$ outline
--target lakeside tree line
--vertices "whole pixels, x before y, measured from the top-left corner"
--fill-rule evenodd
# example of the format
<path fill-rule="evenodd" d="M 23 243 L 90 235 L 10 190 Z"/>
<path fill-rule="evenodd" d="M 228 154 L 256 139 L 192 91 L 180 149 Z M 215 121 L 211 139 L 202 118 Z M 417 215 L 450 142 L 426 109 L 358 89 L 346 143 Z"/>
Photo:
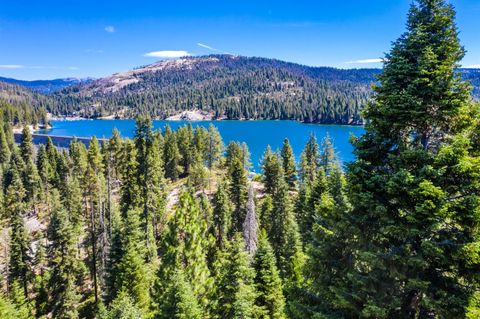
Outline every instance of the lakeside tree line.
<path fill-rule="evenodd" d="M 443 0 L 417 0 L 410 10 L 406 33 L 393 43 L 371 103 L 365 109 L 366 133 L 352 139 L 357 158 L 342 170 L 329 137 L 319 142 L 311 135 L 297 164 L 287 139 L 280 150 L 265 149 L 261 174 L 251 178 L 248 173 L 250 165 L 247 145 L 233 141 L 225 146 L 216 128 L 184 126 L 176 131 L 167 128 L 154 132 L 148 116 L 138 116 L 134 139 L 122 139 L 117 131 L 102 145 L 94 137 L 88 148 L 75 140 L 68 150 L 55 148 L 51 142 L 35 150 L 29 130 L 24 128 L 22 142 L 15 146 L 11 132 L 11 122 L 4 119 L 0 126 L 1 208 L 1 267 L 3 291 L 0 297 L 0 318 L 10 318 L 333 318 L 478 318 L 480 314 L 480 106 L 473 103 L 469 85 L 462 81 L 457 67 L 464 54 L 454 22 L 454 9 Z"/>

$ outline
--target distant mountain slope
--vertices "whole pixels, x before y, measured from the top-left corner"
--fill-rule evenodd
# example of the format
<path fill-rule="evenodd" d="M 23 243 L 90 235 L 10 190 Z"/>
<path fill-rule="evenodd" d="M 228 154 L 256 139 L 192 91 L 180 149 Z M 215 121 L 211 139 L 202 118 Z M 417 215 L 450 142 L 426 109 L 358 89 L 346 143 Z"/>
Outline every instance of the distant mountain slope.
<path fill-rule="evenodd" d="M 63 79 L 43 80 L 35 80 L 31 81 L 19 80 L 10 78 L 0 77 L 0 81 L 4 82 L 23 86 L 28 88 L 34 91 L 45 94 L 53 93 L 59 91 L 68 86 L 78 84 L 87 83 L 93 80 L 87 79 L 67 78 Z"/>
<path fill-rule="evenodd" d="M 262 119 L 288 119 L 318 123 L 361 124 L 362 120 L 360 113 L 372 93 L 371 86 L 381 69 L 351 69 L 345 70 L 326 67 L 311 67 L 266 58 L 244 57 L 225 55 L 213 55 L 201 57 L 191 57 L 174 60 L 163 61 L 99 79 L 70 85 L 53 94 L 43 95 L 23 87 L 4 83 L 2 88 L 0 81 L 0 98 L 12 101 L 22 101 L 38 107 L 43 107 L 55 115 L 77 115 L 87 117 L 113 116 L 119 118 L 130 118 L 147 113 L 156 118 L 183 118 L 183 114 L 194 114 L 193 118 Z M 463 69 L 463 77 L 474 85 L 473 95 L 480 100 L 480 69 Z M 67 84 L 68 80 L 60 80 L 59 85 Z M 32 81 L 38 84 L 46 81 Z"/>
<path fill-rule="evenodd" d="M 0 81 L 0 100 L 8 103 L 14 105 L 26 104 L 31 106 L 35 108 L 42 108 L 47 109 L 54 108 L 55 100 L 48 96 L 34 91 L 24 86 Z"/>
<path fill-rule="evenodd" d="M 130 71 L 117 74 L 85 84 L 71 86 L 53 95 L 59 103 L 55 113 L 77 114 L 95 117 L 112 115 L 122 118 L 129 118 L 141 113 L 147 113 L 158 118 L 165 118 L 185 110 L 198 110 L 209 113 L 215 118 L 242 119 L 291 119 L 309 122 L 336 123 L 344 124 L 361 122 L 360 111 L 370 95 L 370 84 L 378 70 L 340 70 L 332 68 L 315 68 L 264 58 L 252 58 L 223 55 L 194 57 L 159 62 Z"/>
<path fill-rule="evenodd" d="M 326 67 L 311 67 L 264 58 L 244 57 L 225 55 L 213 55 L 211 56 L 182 58 L 177 60 L 163 61 L 82 84 L 70 86 L 53 95 L 58 103 L 54 113 L 75 114 L 89 117 L 112 116 L 120 118 L 130 118 L 141 113 L 147 113 L 157 118 L 165 118 L 187 110 L 199 110 L 203 114 L 209 114 L 213 118 L 242 119 L 290 119 L 308 122 L 349 124 L 362 123 L 360 112 L 371 94 L 371 85 L 381 70 L 377 69 L 355 69 L 345 70 Z M 465 70 L 465 77 L 476 85 L 475 94 L 480 95 L 480 73 L 474 70 Z"/>
<path fill-rule="evenodd" d="M 54 105 L 55 101 L 49 97 L 32 91 L 22 86 L 3 82 L 0 82 L 0 110 L 2 119 L 15 125 L 22 123 L 34 124 L 41 123 L 46 123 L 46 110 Z"/>

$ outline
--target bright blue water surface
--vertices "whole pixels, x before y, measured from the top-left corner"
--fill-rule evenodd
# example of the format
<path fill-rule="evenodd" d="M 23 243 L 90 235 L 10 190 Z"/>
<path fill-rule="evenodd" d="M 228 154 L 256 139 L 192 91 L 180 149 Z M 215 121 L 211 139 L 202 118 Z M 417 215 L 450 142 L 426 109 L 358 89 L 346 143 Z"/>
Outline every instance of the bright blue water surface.
<path fill-rule="evenodd" d="M 285 138 L 289 139 L 297 160 L 311 133 L 315 134 L 319 142 L 328 134 L 333 139 L 337 154 L 343 163 L 353 160 L 352 147 L 349 141 L 350 135 L 360 136 L 364 131 L 363 127 L 355 126 L 305 124 L 293 121 L 200 121 L 192 122 L 155 120 L 154 125 L 155 129 L 161 129 L 168 124 L 173 129 L 189 123 L 195 127 L 200 125 L 208 127 L 212 122 L 219 130 L 226 145 L 231 140 L 246 142 L 251 153 L 251 160 L 255 171 L 259 172 L 262 155 L 268 144 L 273 150 L 280 149 Z M 113 128 L 117 128 L 123 137 L 133 137 L 135 125 L 135 120 L 75 120 L 73 121 L 52 121 L 53 128 L 47 131 L 39 132 L 52 135 L 86 137 L 96 136 L 100 138 L 110 138 Z"/>

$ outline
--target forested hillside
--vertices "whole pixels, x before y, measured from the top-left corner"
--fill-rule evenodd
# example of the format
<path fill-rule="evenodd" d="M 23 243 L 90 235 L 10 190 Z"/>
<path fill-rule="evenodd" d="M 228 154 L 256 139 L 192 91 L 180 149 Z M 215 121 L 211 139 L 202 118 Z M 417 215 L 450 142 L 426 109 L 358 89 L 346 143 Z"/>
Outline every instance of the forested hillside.
<path fill-rule="evenodd" d="M 70 87 L 55 95 L 58 102 L 56 113 L 77 113 L 86 116 L 100 116 L 113 115 L 124 118 L 146 113 L 154 117 L 164 118 L 178 113 L 183 110 L 202 110 L 213 114 L 214 118 L 243 119 L 292 119 L 309 122 L 338 123 L 360 123 L 359 111 L 366 102 L 370 93 L 371 70 L 340 70 L 325 68 L 311 68 L 290 63 L 261 58 L 251 58 L 223 55 L 214 56 L 186 58 L 173 61 L 165 61 L 95 81 L 89 84 Z"/>
<path fill-rule="evenodd" d="M 363 123 L 360 113 L 366 104 L 372 93 L 371 87 L 381 70 L 377 69 L 359 69 L 345 70 L 323 67 L 310 67 L 264 58 L 252 58 L 224 55 L 193 57 L 170 61 L 160 62 L 93 81 L 63 80 L 41 81 L 22 81 L 7 79 L 10 83 L 19 83 L 15 85 L 0 82 L 0 98 L 12 101 L 22 101 L 39 108 L 45 108 L 54 115 L 93 117 L 113 116 L 119 118 L 133 118 L 140 114 L 148 114 L 153 117 L 162 119 L 176 115 L 186 110 L 197 111 L 209 119 L 291 119 L 305 122 L 351 124 L 359 124 Z M 474 98 L 480 97 L 480 71 L 473 69 L 463 69 L 462 74 L 464 79 L 472 81 Z M 42 95 L 37 92 L 58 92 L 54 94 Z M 27 85 L 29 89 L 19 85 Z"/>
<path fill-rule="evenodd" d="M 23 124 L 36 124 L 40 123 L 45 124 L 47 123 L 46 116 L 46 110 L 52 105 L 53 100 L 38 93 L 35 93 L 21 86 L 0 82 L 0 109 L 2 113 L 4 121 L 13 125 L 16 126 Z"/>
<path fill-rule="evenodd" d="M 68 86 L 82 83 L 86 83 L 92 80 L 90 79 L 84 79 L 68 78 L 64 79 L 42 80 L 32 80 L 34 81 L 19 80 L 11 78 L 0 77 L 0 82 L 3 82 L 22 86 L 30 89 L 36 92 L 46 94 L 53 93 L 59 91 Z"/>

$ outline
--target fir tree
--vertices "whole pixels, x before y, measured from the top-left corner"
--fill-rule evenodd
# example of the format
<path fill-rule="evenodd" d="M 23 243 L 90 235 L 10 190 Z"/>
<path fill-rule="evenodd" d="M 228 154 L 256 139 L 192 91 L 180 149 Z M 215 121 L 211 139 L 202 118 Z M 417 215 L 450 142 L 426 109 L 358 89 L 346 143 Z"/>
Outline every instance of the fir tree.
<path fill-rule="evenodd" d="M 228 196 L 225 183 L 221 183 L 218 187 L 215 195 L 213 199 L 213 213 L 214 233 L 216 240 L 216 244 L 219 249 L 223 248 L 228 236 L 231 223 L 232 206 Z"/>
<path fill-rule="evenodd" d="M 321 278 L 312 287 L 322 296 L 323 287 L 330 285 L 322 299 L 331 310 L 344 317 L 407 318 L 464 318 L 468 301 L 475 287 L 478 261 L 474 261 L 471 248 L 478 246 L 478 222 L 475 217 L 478 213 L 478 155 L 470 148 L 469 131 L 472 121 L 469 115 L 474 111 L 470 102 L 468 85 L 462 82 L 457 67 L 465 52 L 458 42 L 454 9 L 443 0 L 418 0 L 411 6 L 406 31 L 394 44 L 391 52 L 387 54 L 373 101 L 364 112 L 368 122 L 365 135 L 355 141 L 354 146 L 358 160 L 348 167 L 349 194 L 353 209 L 338 222 L 338 228 L 332 231 L 338 235 L 329 237 L 336 241 L 342 235 L 343 247 L 341 262 L 334 264 L 320 258 L 335 255 L 337 247 L 330 242 L 326 243 L 331 249 L 324 251 L 322 247 L 315 247 L 314 262 L 330 275 L 328 281 Z"/>
<path fill-rule="evenodd" d="M 8 144 L 5 132 L 3 126 L 0 126 L 0 164 L 4 164 L 8 163 L 11 154 L 9 145 Z"/>
<path fill-rule="evenodd" d="M 156 300 L 160 300 L 166 297 L 168 290 L 163 278 L 168 278 L 174 274 L 175 269 L 183 266 L 186 279 L 190 284 L 194 295 L 197 299 L 202 309 L 205 309 L 208 303 L 206 293 L 211 287 L 211 282 L 210 273 L 207 263 L 207 255 L 209 246 L 208 237 L 208 229 L 206 221 L 203 217 L 195 201 L 189 192 L 184 191 L 179 198 L 179 203 L 175 213 L 168 225 L 169 228 L 165 236 L 161 250 L 163 254 L 157 277 Z"/>
<path fill-rule="evenodd" d="M 109 310 L 104 317 L 101 316 L 100 319 L 140 319 L 145 318 L 142 313 L 142 312 L 131 297 L 125 291 L 121 291 L 118 295 L 113 301 Z"/>
<path fill-rule="evenodd" d="M 223 154 L 224 145 L 221 136 L 216 127 L 211 123 L 208 128 L 208 133 L 205 150 L 205 154 L 206 164 L 209 169 L 213 168 L 215 164 L 219 162 Z"/>
<path fill-rule="evenodd" d="M 243 223 L 245 219 L 246 213 L 247 189 L 247 179 L 245 171 L 244 166 L 240 158 L 237 157 L 233 159 L 229 172 L 229 177 L 230 183 L 229 188 L 230 198 L 232 202 L 234 209 L 232 213 L 232 222 L 230 231 L 233 233 L 242 230 Z"/>
<path fill-rule="evenodd" d="M 152 129 L 152 124 L 149 118 L 138 117 L 136 123 L 136 127 L 135 144 L 137 152 L 137 170 L 136 174 L 141 195 L 140 200 L 140 204 L 143 211 L 142 225 L 144 229 L 145 243 L 147 247 L 147 260 L 153 260 L 156 255 L 156 245 L 153 239 L 154 235 L 152 226 L 156 226 L 156 219 L 158 212 L 162 211 L 164 203 L 163 176 L 163 164 L 161 155 L 159 152 L 160 148 L 155 143 L 155 135 Z"/>
<path fill-rule="evenodd" d="M 217 302 L 214 312 L 216 318 L 254 318 L 258 312 L 254 305 L 256 296 L 254 281 L 255 272 L 250 263 L 251 258 L 245 249 L 245 244 L 240 233 L 236 233 L 224 252 L 220 254 L 217 266 L 216 289 L 213 299 Z"/>
<path fill-rule="evenodd" d="M 272 248 L 268 241 L 265 233 L 260 235 L 258 249 L 256 252 L 253 266 L 256 273 L 255 280 L 255 284 L 258 294 L 256 301 L 256 304 L 261 313 L 261 317 L 264 318 L 281 319 L 286 318 L 285 313 L 285 296 L 284 298 L 282 283 L 279 272 L 276 265 L 276 259 Z"/>
<path fill-rule="evenodd" d="M 326 175 L 328 176 L 330 175 L 333 168 L 338 165 L 338 161 L 333 144 L 333 142 L 328 133 L 327 134 L 324 138 L 323 138 L 320 149 L 321 149 L 319 162 L 319 166 L 323 169 Z"/>
<path fill-rule="evenodd" d="M 285 139 L 281 150 L 282 166 L 283 166 L 284 176 L 286 182 L 290 188 L 290 189 L 294 189 L 296 184 L 297 177 L 295 161 L 295 157 L 292 149 L 288 139 Z"/>
<path fill-rule="evenodd" d="M 276 187 L 280 184 L 279 179 L 284 177 L 282 164 L 278 155 L 272 152 L 268 145 L 264 153 L 262 161 L 263 181 L 265 188 L 266 193 L 273 195 L 277 191 Z"/>
<path fill-rule="evenodd" d="M 80 296 L 77 287 L 77 283 L 80 276 L 81 267 L 77 258 L 77 242 L 75 228 L 65 208 L 61 205 L 58 192 L 54 191 L 52 195 L 52 214 L 48 231 L 48 238 L 50 243 L 48 248 L 49 262 L 49 266 L 52 271 L 48 285 L 50 298 L 49 305 L 50 310 L 55 318 L 78 318 L 78 304 L 80 300 Z"/>
<path fill-rule="evenodd" d="M 309 139 L 304 148 L 301 154 L 300 161 L 300 169 L 299 173 L 302 183 L 307 184 L 307 185 L 312 184 L 315 179 L 316 175 L 319 165 L 320 156 L 319 151 L 319 146 L 316 139 L 315 135 L 311 134 Z"/>
<path fill-rule="evenodd" d="M 168 319 L 172 318 L 177 319 L 200 319 L 205 317 L 197 298 L 193 292 L 192 287 L 186 278 L 180 265 L 168 279 L 167 277 L 167 288 L 166 297 L 161 302 L 160 311 L 156 317 L 157 318 Z"/>
<path fill-rule="evenodd" d="M 301 284 L 303 280 L 302 269 L 305 261 L 299 229 L 293 209 L 292 203 L 288 191 L 288 187 L 283 178 L 283 174 L 279 181 L 279 185 L 276 186 L 277 191 L 272 197 L 272 211 L 270 217 L 270 232 L 267 234 L 270 240 L 276 256 L 280 273 L 286 284 L 291 285 L 297 285 Z"/>
<path fill-rule="evenodd" d="M 24 223 L 25 205 L 23 201 L 25 197 L 25 192 L 18 173 L 13 166 L 12 175 L 12 180 L 7 189 L 4 201 L 4 213 L 9 220 L 11 229 L 10 238 L 10 253 L 8 280 L 11 285 L 15 280 L 22 286 L 25 297 L 29 298 L 28 290 L 31 274 L 30 266 L 31 264 L 29 237 Z"/>
<path fill-rule="evenodd" d="M 127 292 L 128 294 L 142 311 L 145 316 L 148 312 L 150 304 L 150 285 L 151 281 L 149 269 L 149 265 L 145 262 L 144 257 L 146 252 L 145 239 L 140 226 L 140 211 L 132 210 L 127 212 L 122 239 L 122 255 L 116 268 L 116 272 L 113 274 L 116 278 L 116 289 Z"/>
<path fill-rule="evenodd" d="M 179 170 L 180 155 L 176 138 L 176 134 L 171 130 L 169 126 L 166 126 L 165 129 L 164 138 L 165 142 L 164 147 L 165 147 L 164 152 L 165 173 L 165 177 L 169 178 L 173 181 L 176 181 L 178 179 L 180 171 Z"/>
<path fill-rule="evenodd" d="M 29 303 L 27 298 L 24 296 L 21 285 L 16 281 L 12 283 L 10 290 L 10 296 L 8 297 L 3 295 L 3 293 L 0 293 L 0 317 L 3 319 L 29 319 L 33 318 L 31 307 Z"/>

